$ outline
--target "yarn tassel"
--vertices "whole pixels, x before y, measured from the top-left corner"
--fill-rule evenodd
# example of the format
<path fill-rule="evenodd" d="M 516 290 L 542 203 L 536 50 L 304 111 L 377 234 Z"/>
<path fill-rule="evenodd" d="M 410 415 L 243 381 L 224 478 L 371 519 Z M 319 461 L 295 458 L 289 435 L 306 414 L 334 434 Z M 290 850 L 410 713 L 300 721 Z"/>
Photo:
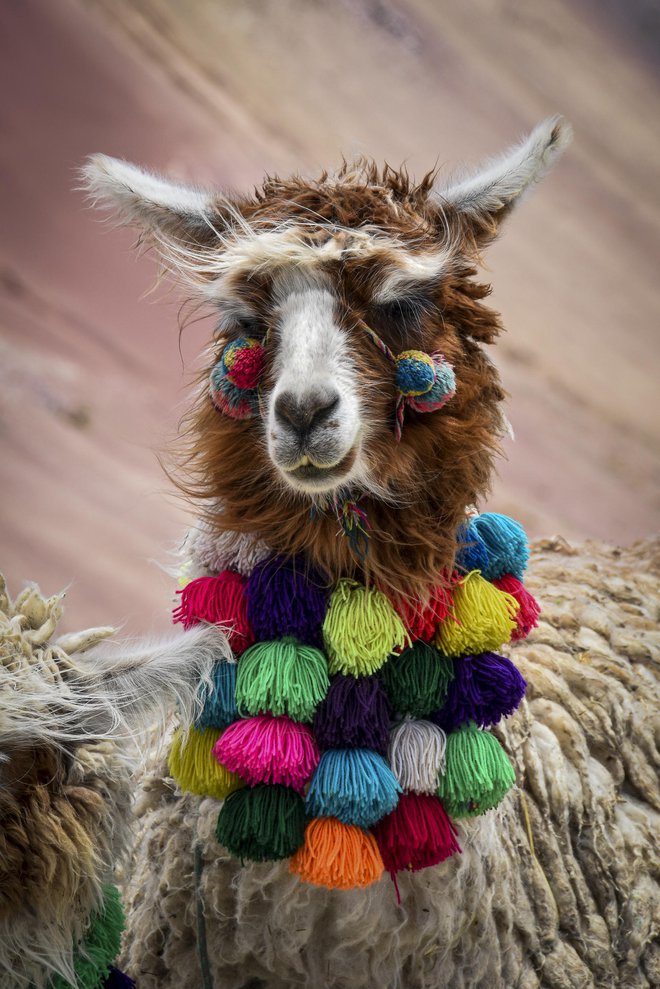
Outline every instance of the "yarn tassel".
<path fill-rule="evenodd" d="M 324 751 L 311 782 L 306 801 L 306 810 L 310 817 L 336 817 L 344 823 L 367 828 L 391 811 L 396 805 L 401 789 L 385 760 L 375 752 L 362 749 L 344 749 Z"/>
<path fill-rule="evenodd" d="M 463 573 L 468 573 L 474 570 L 482 572 L 488 569 L 489 560 L 488 549 L 486 545 L 474 523 L 474 519 L 468 519 L 458 528 L 456 537 L 457 545 L 455 563 L 456 570 Z"/>
<path fill-rule="evenodd" d="M 357 502 L 349 500 L 342 500 L 335 498 L 333 502 L 334 509 L 344 535 L 347 539 L 351 550 L 360 561 L 364 561 L 368 555 L 370 532 L 371 527 L 366 513 Z"/>
<path fill-rule="evenodd" d="M 312 819 L 306 827 L 304 844 L 291 859 L 290 870 L 305 882 L 332 889 L 348 889 L 367 886 L 377 881 L 383 874 L 384 866 L 375 838 L 367 832 L 355 826 L 345 824 L 332 817 Z"/>
<path fill-rule="evenodd" d="M 426 603 L 405 599 L 401 599 L 396 602 L 395 606 L 403 621 L 413 641 L 419 639 L 430 643 L 439 625 L 449 614 L 453 604 L 453 600 L 451 587 L 439 585 L 431 593 L 430 600 Z"/>
<path fill-rule="evenodd" d="M 314 733 L 320 748 L 366 748 L 385 755 L 388 746 L 391 709 L 383 684 L 377 676 L 357 677 L 338 675 L 332 678 L 329 691 L 317 710 L 314 720 Z"/>
<path fill-rule="evenodd" d="M 302 644 L 290 637 L 277 641 L 259 642 L 246 651 L 238 665 L 236 691 L 237 708 L 242 716 L 270 713 L 278 715 L 287 715 L 295 721 L 311 721 L 317 707 L 328 691 L 329 681 L 326 661 L 322 652 L 314 647 Z"/>
<path fill-rule="evenodd" d="M 427 794 L 407 793 L 402 795 L 396 808 L 372 829 L 383 859 L 384 865 L 394 880 L 396 872 L 404 870 L 415 871 L 438 864 L 452 855 L 462 851 L 457 839 L 457 831 L 438 798 Z"/>
<path fill-rule="evenodd" d="M 198 729 L 213 728 L 219 729 L 224 728 L 239 718 L 236 706 L 236 690 L 237 664 L 224 661 L 220 661 L 215 664 L 211 676 L 212 681 L 210 686 L 204 686 L 201 698 L 203 706 L 195 725 Z"/>
<path fill-rule="evenodd" d="M 436 725 L 428 721 L 407 718 L 392 729 L 389 751 L 389 763 L 396 778 L 403 790 L 419 793 L 436 794 L 439 775 L 444 769 L 446 738 L 444 731 Z"/>
<path fill-rule="evenodd" d="M 496 806 L 515 783 L 515 774 L 511 762 L 495 736 L 471 723 L 448 735 L 446 754 L 446 772 L 440 778 L 437 792 L 447 812 L 454 817 L 470 817 L 479 815 Z"/>
<path fill-rule="evenodd" d="M 483 727 L 493 725 L 514 712 L 525 694 L 526 682 L 510 659 L 490 652 L 475 656 L 468 656 L 454 660 L 455 677 L 449 687 L 444 705 L 433 717 L 433 721 L 448 732 L 464 724 L 471 722 Z"/>
<path fill-rule="evenodd" d="M 94 917 L 81 945 L 75 949 L 73 966 L 76 977 L 76 989 L 97 989 L 109 974 L 120 950 L 121 938 L 124 925 L 124 915 L 119 892 L 115 886 L 106 886 L 103 890 L 103 901 L 101 909 Z M 72 985 L 59 975 L 54 975 L 49 984 L 49 989 L 72 989 Z"/>
<path fill-rule="evenodd" d="M 516 627 L 516 616 L 520 605 L 513 596 L 497 589 L 475 570 L 467 575 L 455 589 L 453 614 L 440 625 L 434 643 L 438 649 L 448 656 L 472 655 L 496 650 L 509 641 Z"/>
<path fill-rule="evenodd" d="M 136 984 L 129 976 L 112 966 L 108 975 L 103 982 L 103 989 L 137 989 Z"/>
<path fill-rule="evenodd" d="M 470 522 L 487 548 L 488 561 L 486 566 L 481 568 L 482 574 L 487 580 L 496 580 L 509 573 L 521 580 L 528 563 L 529 555 L 529 548 L 526 534 L 522 526 L 516 521 L 507 516 L 497 513 L 484 513 L 474 517 Z"/>
<path fill-rule="evenodd" d="M 323 577 L 300 557 L 289 558 L 276 556 L 263 561 L 256 566 L 247 582 L 247 598 L 248 618 L 258 640 L 269 640 L 292 636 L 304 643 L 322 647 L 321 627 L 326 613 L 328 593 Z"/>
<path fill-rule="evenodd" d="M 236 721 L 220 737 L 214 747 L 213 753 L 219 763 L 240 776 L 250 785 L 258 783 L 282 784 L 301 792 L 311 777 L 319 761 L 319 752 L 312 732 L 307 726 L 293 721 L 285 716 L 276 717 L 270 714 L 263 714 L 249 719 Z"/>
<path fill-rule="evenodd" d="M 324 639 L 329 658 L 329 672 L 358 676 L 372 674 L 383 665 L 390 654 L 409 644 L 410 639 L 400 618 L 386 596 L 374 587 L 367 587 L 349 579 L 341 579 L 332 594 L 323 629 Z"/>
<path fill-rule="evenodd" d="M 216 829 L 217 841 L 242 862 L 246 860 L 255 862 L 272 861 L 288 858 L 303 844 L 305 833 L 305 811 L 303 799 L 296 791 L 285 786 L 258 784 L 257 786 L 236 791 L 227 798 L 219 813 Z"/>
<path fill-rule="evenodd" d="M 448 687 L 454 675 L 453 663 L 435 648 L 419 640 L 398 655 L 392 655 L 381 671 L 383 683 L 394 709 L 402 714 L 409 714 L 416 718 L 425 718 L 444 703 Z"/>
<path fill-rule="evenodd" d="M 512 636 L 513 641 L 526 638 L 532 630 L 538 626 L 538 619 L 541 613 L 540 605 L 534 597 L 525 587 L 522 582 L 511 574 L 505 574 L 504 576 L 493 581 L 494 586 L 500 590 L 510 594 L 517 600 L 519 608 L 516 618 L 517 627 Z"/>
<path fill-rule="evenodd" d="M 181 622 L 186 630 L 200 622 L 225 625 L 232 650 L 238 656 L 254 642 L 254 635 L 249 623 L 245 591 L 246 579 L 233 571 L 226 570 L 214 577 L 200 577 L 191 581 L 183 588 L 177 591 L 180 596 L 179 606 L 173 611 L 173 623 Z"/>
<path fill-rule="evenodd" d="M 192 728 L 185 735 L 180 728 L 175 733 L 169 755 L 169 772 L 181 790 L 202 796 L 209 796 L 222 800 L 239 787 L 245 786 L 239 777 L 217 762 L 213 755 L 213 749 L 221 733 L 215 729 L 206 729 L 202 731 Z"/>

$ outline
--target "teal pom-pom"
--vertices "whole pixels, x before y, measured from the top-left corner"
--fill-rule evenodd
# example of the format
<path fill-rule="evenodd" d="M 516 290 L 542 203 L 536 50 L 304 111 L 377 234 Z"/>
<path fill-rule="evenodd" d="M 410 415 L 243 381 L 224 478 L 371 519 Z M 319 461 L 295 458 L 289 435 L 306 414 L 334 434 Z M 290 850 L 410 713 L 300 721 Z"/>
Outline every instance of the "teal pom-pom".
<path fill-rule="evenodd" d="M 488 560 L 486 566 L 481 568 L 482 576 L 488 580 L 496 580 L 510 573 L 520 581 L 528 564 L 529 548 L 526 533 L 519 523 L 507 516 L 497 513 L 485 513 L 477 516 L 471 521 L 471 525 L 486 548 Z"/>
<path fill-rule="evenodd" d="M 398 801 L 401 788 L 384 758 L 374 751 L 365 749 L 334 749 L 324 752 L 312 779 L 306 802 L 308 817 L 335 817 L 346 824 L 368 828 L 393 810 Z"/>
<path fill-rule="evenodd" d="M 236 706 L 236 690 L 237 664 L 224 661 L 218 661 L 211 674 L 212 684 L 204 687 L 202 696 L 203 708 L 196 722 L 196 727 L 200 729 L 210 728 L 223 729 L 239 718 Z"/>

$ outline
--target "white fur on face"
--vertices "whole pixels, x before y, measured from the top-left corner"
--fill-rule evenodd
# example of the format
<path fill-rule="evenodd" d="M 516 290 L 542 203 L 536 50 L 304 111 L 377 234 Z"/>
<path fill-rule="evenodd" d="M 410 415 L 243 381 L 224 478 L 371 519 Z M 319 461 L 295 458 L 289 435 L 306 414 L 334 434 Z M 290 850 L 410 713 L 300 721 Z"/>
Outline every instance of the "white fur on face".
<path fill-rule="evenodd" d="M 267 420 L 269 456 L 287 482 L 297 490 L 318 493 L 333 490 L 353 479 L 360 470 L 360 450 L 363 425 L 359 399 L 357 370 L 350 356 L 348 334 L 338 323 L 335 296 L 322 284 L 311 282 L 279 287 L 282 298 L 279 307 L 277 327 L 278 340 L 274 359 L 275 385 L 269 398 Z M 295 429 L 277 412 L 278 399 L 286 398 L 303 406 L 320 394 L 337 400 L 329 415 L 303 432 Z M 355 455 L 350 464 L 340 466 L 353 450 Z"/>

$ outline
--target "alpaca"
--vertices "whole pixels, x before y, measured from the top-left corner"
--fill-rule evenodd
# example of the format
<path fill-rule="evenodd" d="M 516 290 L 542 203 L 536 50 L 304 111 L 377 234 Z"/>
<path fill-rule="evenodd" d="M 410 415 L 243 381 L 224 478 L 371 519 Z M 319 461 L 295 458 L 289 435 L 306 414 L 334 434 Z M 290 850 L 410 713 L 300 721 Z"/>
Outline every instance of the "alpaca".
<path fill-rule="evenodd" d="M 415 184 L 406 173 L 361 160 L 315 180 L 268 178 L 252 197 L 225 196 L 171 183 L 123 162 L 96 155 L 84 169 L 91 197 L 116 210 L 219 317 L 197 399 L 186 421 L 178 484 L 198 506 L 199 521 L 186 543 L 185 589 L 178 615 L 187 623 L 185 590 L 196 581 L 229 570 L 225 583 L 234 587 L 273 553 L 329 585 L 373 589 L 398 613 L 415 615 L 452 599 L 458 535 L 466 524 L 466 507 L 483 502 L 506 421 L 501 408 L 504 393 L 496 370 L 482 349 L 501 332 L 499 317 L 483 302 L 490 288 L 475 281 L 481 253 L 520 198 L 551 166 L 570 140 L 568 125 L 554 117 L 538 126 L 524 141 L 473 174 L 441 182 L 431 173 Z M 633 673 L 651 690 L 639 653 L 617 643 L 603 659 L 590 637 L 564 640 L 561 631 L 582 623 L 571 609 L 516 658 L 531 688 L 518 716 L 494 730 L 510 751 L 521 789 L 512 791 L 495 814 L 462 825 L 463 854 L 418 874 L 399 874 L 400 906 L 381 879 L 365 890 L 328 891 L 303 884 L 280 864 L 240 866 L 217 842 L 212 831 L 219 801 L 177 793 L 163 765 L 144 781 L 137 808 L 142 825 L 127 874 L 128 929 L 125 958 L 141 985 L 329 986 L 502 986 L 652 985 L 658 960 L 644 944 L 653 927 L 635 920 L 652 903 L 651 855 L 655 793 L 646 702 L 632 691 Z M 134 728 L 143 719 L 138 684 L 163 682 L 162 651 L 145 662 L 129 662 L 131 686 L 117 687 L 98 646 L 86 656 L 79 689 L 103 714 L 88 725 L 86 703 L 77 708 L 82 737 L 118 741 L 114 727 L 128 707 Z M 211 667 L 204 662 L 187 671 L 186 661 L 210 635 L 209 660 L 234 659 L 247 645 L 249 623 L 221 630 L 190 630 L 167 652 L 183 686 L 182 725 L 168 762 L 181 768 L 186 725 L 199 715 L 197 684 L 207 690 Z M 633 624 L 645 621 L 641 577 L 625 599 Z M 595 653 L 589 665 L 571 656 L 576 647 Z M 587 588 L 569 600 L 574 609 L 590 598 L 587 579 Z M 395 614 L 402 635 L 390 644 L 402 649 L 408 633 Z M 547 567 L 547 581 L 557 581 L 557 565 Z M 226 792 L 239 784 L 226 769 Z M 625 612 L 614 588 L 617 621 Z M 69 947 L 80 935 L 82 920 L 68 938 Z M 597 613 L 582 622 L 603 628 Z"/>

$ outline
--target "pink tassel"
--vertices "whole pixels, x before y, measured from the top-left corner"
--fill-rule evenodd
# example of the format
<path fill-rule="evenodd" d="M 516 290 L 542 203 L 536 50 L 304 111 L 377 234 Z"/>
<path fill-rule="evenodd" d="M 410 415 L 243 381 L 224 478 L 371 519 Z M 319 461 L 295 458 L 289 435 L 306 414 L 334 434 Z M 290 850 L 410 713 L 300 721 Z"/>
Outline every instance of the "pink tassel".
<path fill-rule="evenodd" d="M 301 792 L 311 777 L 319 761 L 319 751 L 310 728 L 306 725 L 292 721 L 288 716 L 261 715 L 237 721 L 228 727 L 216 743 L 213 752 L 218 762 L 239 775 L 251 786 L 261 783 L 282 784 Z"/>
<path fill-rule="evenodd" d="M 516 616 L 517 628 L 512 634 L 512 640 L 524 639 L 537 626 L 541 610 L 540 606 L 534 597 L 517 578 L 510 574 L 506 574 L 502 577 L 492 581 L 493 585 L 499 589 L 512 595 L 519 602 L 519 610 Z"/>
<path fill-rule="evenodd" d="M 186 630 L 200 622 L 227 626 L 227 632 L 232 649 L 237 656 L 242 654 L 255 640 L 248 618 L 245 588 L 247 580 L 239 574 L 226 569 L 216 577 L 202 577 L 192 580 L 182 589 L 176 592 L 181 598 L 179 605 L 173 612 L 173 623 L 181 622 Z"/>

